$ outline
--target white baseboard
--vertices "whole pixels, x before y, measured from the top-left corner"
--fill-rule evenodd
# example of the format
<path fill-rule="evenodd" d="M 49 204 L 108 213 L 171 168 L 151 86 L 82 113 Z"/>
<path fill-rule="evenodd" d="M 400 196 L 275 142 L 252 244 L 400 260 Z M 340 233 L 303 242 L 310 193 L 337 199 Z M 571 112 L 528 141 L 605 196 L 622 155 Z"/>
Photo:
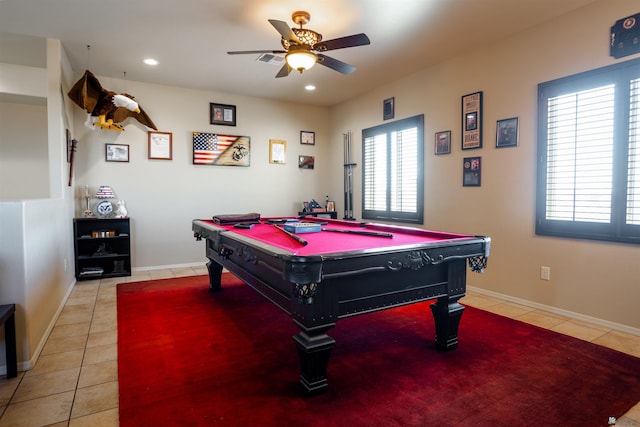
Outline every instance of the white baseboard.
<path fill-rule="evenodd" d="M 471 286 L 467 286 L 467 289 L 471 290 L 477 293 L 493 297 L 525 306 L 564 316 L 570 318 L 583 321 L 633 335 L 640 336 L 640 329 L 617 323 L 608 321 L 578 313 L 526 300 Z"/>

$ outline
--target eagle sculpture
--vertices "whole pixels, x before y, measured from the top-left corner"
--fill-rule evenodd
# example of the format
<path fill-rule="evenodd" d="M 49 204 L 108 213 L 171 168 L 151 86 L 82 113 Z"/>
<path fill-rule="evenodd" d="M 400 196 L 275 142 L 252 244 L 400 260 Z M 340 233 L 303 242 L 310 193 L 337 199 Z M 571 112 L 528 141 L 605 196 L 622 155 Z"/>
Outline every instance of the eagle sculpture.
<path fill-rule="evenodd" d="M 82 108 L 89 113 L 90 117 L 98 117 L 98 121 L 93 122 L 93 126 L 97 126 L 105 129 L 122 131 L 123 127 L 119 124 L 129 117 L 133 117 L 142 124 L 152 129 L 157 130 L 155 124 L 134 99 L 134 97 L 128 94 L 118 94 L 103 88 L 96 77 L 87 69 L 82 78 L 75 83 L 68 93 L 69 98 Z"/>

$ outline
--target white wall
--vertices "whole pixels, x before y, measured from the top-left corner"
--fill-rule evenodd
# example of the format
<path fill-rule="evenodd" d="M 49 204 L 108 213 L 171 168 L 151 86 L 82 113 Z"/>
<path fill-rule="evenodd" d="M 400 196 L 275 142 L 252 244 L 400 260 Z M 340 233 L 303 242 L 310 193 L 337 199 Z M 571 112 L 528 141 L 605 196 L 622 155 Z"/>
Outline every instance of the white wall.
<path fill-rule="evenodd" d="M 14 200 L 43 198 L 49 196 L 49 181 L 47 119 L 47 106 L 9 102 L 0 102 L 0 200 Z"/>
<path fill-rule="evenodd" d="M 148 160 L 148 131 L 132 119 L 123 132 L 87 128 L 83 125 L 86 116 L 79 107 L 74 107 L 76 127 L 74 136 L 79 140 L 76 165 L 76 213 L 81 216 L 84 205 L 81 199 L 84 185 L 89 185 L 93 194 L 100 185 L 111 185 L 118 198 L 126 202 L 132 226 L 132 264 L 134 269 L 146 269 L 160 266 L 205 263 L 204 244 L 193 239 L 191 220 L 198 218 L 209 218 L 216 214 L 257 212 L 265 216 L 297 214 L 302 201 L 311 199 L 324 200 L 328 187 L 325 179 L 329 170 L 328 109 L 227 94 L 192 90 L 127 81 L 125 90 L 133 95 L 161 131 L 173 133 L 173 160 Z M 246 136 L 251 138 L 250 167 L 192 165 L 193 131 Z M 236 105 L 237 127 L 209 125 L 209 102 Z M 130 163 L 118 163 L 105 161 L 105 143 L 129 144 Z M 269 163 L 269 139 L 286 140 L 286 165 Z M 119 92 L 124 91 L 124 81 L 97 76 L 103 87 Z M 298 169 L 298 158 L 301 154 L 315 156 L 315 170 Z M 300 144 L 300 130 L 316 131 L 316 144 L 312 146 Z"/>
<path fill-rule="evenodd" d="M 75 281 L 71 262 L 73 258 L 72 228 L 73 206 L 72 192 L 66 180 L 67 173 L 64 105 L 62 101 L 61 86 L 65 87 L 65 71 L 68 67 L 60 42 L 55 40 L 47 40 L 47 69 L 36 72 L 29 68 L 25 73 L 4 73 L 4 63 L 0 68 L 3 78 L 9 75 L 15 80 L 3 80 L 1 89 L 13 95 L 32 97 L 44 96 L 47 100 L 45 135 L 41 143 L 47 153 L 47 163 L 39 162 L 47 174 L 46 179 L 39 175 L 37 179 L 43 179 L 46 186 L 46 198 L 0 201 L 0 304 L 16 303 L 16 328 L 19 369 L 30 369 L 38 355 Z M 2 176 L 1 185 L 21 186 L 29 176 L 25 170 L 22 175 L 14 177 Z M 29 145 L 28 136 L 27 141 L 19 140 L 14 143 Z M 0 360 L 4 361 L 4 351 L 0 347 Z M 30 136 L 29 131 L 22 134 Z M 31 154 L 25 151 L 25 156 Z"/>
<path fill-rule="evenodd" d="M 638 12 L 638 2 L 631 0 L 602 0 L 585 8 L 491 45 L 472 48 L 469 52 L 352 100 L 332 109 L 330 126 L 334 142 L 345 129 L 354 129 L 354 161 L 361 163 L 360 130 L 382 122 L 382 100 L 395 96 L 395 119 L 425 113 L 425 228 L 485 235 L 493 238 L 489 267 L 484 275 L 469 274 L 469 285 L 545 306 L 603 320 L 621 328 L 640 328 L 640 315 L 636 304 L 640 301 L 640 246 L 535 236 L 537 85 L 549 80 L 637 57 L 637 55 L 616 61 L 608 55 L 609 28 L 619 19 Z M 461 96 L 477 91 L 484 92 L 484 133 L 483 149 L 461 151 Z M 517 148 L 495 148 L 495 120 L 520 117 L 520 142 Z M 480 187 L 462 187 L 462 169 L 463 157 L 482 156 L 482 183 Z M 434 133 L 442 130 L 452 130 L 452 154 L 434 156 Z M 331 188 L 334 193 L 342 188 L 339 150 L 337 146 L 331 153 Z M 361 215 L 361 171 L 355 174 L 355 197 L 356 217 Z M 551 281 L 541 281 L 539 268 L 543 265 L 551 267 Z"/>

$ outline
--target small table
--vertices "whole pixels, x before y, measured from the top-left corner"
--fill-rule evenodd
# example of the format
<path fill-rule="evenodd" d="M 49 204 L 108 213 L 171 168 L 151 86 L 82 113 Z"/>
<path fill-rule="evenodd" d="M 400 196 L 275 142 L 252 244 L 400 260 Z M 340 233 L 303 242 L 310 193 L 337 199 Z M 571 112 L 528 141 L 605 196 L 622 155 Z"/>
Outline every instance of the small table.
<path fill-rule="evenodd" d="M 15 304 L 7 304 L 3 305 L 0 305 L 0 323 L 4 324 L 5 338 L 6 363 L 7 365 L 7 378 L 15 378 L 17 375 L 17 359 L 16 344 L 15 321 Z"/>
<path fill-rule="evenodd" d="M 263 219 L 251 229 L 241 229 L 217 224 L 209 220 L 193 220 L 192 227 L 196 239 L 206 239 L 210 290 L 221 290 L 221 275 L 224 267 L 288 314 L 301 331 L 294 337 L 300 360 L 300 381 L 306 393 L 313 394 L 327 391 L 327 370 L 330 354 L 335 342 L 327 333 L 339 319 L 428 300 L 437 300 L 431 307 L 436 329 L 435 346 L 442 351 L 454 350 L 458 344 L 458 327 L 464 308 L 458 301 L 466 292 L 467 259 L 473 271 L 483 271 L 489 254 L 491 238 L 487 237 L 432 231 L 414 228 L 307 217 L 304 222 L 317 221 L 338 232 L 323 231 L 295 235 L 307 241 L 305 245 Z"/>

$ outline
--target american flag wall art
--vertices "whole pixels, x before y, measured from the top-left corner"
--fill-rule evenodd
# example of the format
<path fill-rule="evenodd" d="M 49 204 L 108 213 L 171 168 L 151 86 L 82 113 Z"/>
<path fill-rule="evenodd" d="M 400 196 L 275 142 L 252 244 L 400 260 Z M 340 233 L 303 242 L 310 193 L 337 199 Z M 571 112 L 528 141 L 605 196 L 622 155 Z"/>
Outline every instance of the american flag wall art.
<path fill-rule="evenodd" d="M 246 136 L 238 136 L 199 132 L 193 132 L 193 164 L 198 165 L 240 166 L 250 166 L 250 137 Z"/>

